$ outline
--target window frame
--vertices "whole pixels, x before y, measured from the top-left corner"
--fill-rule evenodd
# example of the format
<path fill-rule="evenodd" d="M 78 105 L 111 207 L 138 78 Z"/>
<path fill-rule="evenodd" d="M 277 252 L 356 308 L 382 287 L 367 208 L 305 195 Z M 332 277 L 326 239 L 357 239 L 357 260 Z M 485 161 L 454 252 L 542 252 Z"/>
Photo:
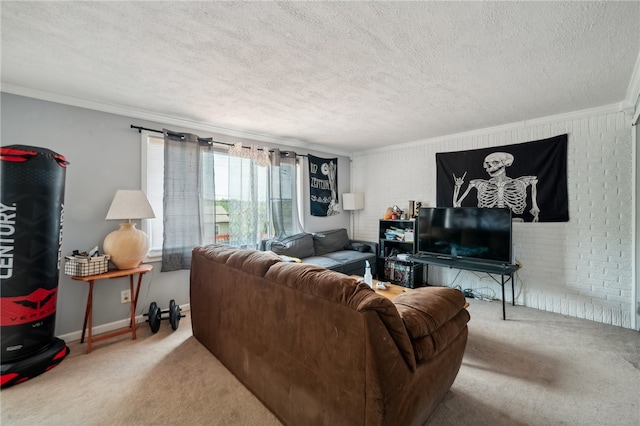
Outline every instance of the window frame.
<path fill-rule="evenodd" d="M 150 132 L 146 130 L 141 130 L 140 134 L 141 136 L 141 188 L 148 197 L 149 191 L 149 181 L 148 177 L 149 163 L 149 151 L 148 146 L 149 142 L 149 138 L 164 139 L 163 137 L 159 137 L 155 132 Z M 152 226 L 151 219 L 143 219 L 141 222 L 141 230 L 149 236 L 150 240 L 150 249 L 143 261 L 148 262 L 161 261 L 162 255 L 162 250 L 152 250 Z"/>

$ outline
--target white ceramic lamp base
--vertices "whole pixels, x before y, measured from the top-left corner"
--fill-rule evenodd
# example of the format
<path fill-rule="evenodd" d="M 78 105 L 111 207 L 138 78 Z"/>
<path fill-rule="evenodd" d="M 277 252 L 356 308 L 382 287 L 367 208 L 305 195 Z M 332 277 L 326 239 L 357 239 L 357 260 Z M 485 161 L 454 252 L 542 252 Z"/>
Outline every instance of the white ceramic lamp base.
<path fill-rule="evenodd" d="M 119 269 L 128 269 L 137 268 L 147 253 L 149 248 L 149 241 L 148 237 L 144 232 L 137 229 L 134 223 L 121 223 L 119 229 L 110 233 L 105 239 L 103 245 L 104 253 L 110 255 L 111 262 Z"/>

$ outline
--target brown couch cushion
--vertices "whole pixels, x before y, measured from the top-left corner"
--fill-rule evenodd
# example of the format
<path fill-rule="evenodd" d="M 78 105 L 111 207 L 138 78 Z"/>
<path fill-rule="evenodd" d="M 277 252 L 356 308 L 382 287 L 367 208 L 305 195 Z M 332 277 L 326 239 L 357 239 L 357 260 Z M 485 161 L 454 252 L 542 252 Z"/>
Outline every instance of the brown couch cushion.
<path fill-rule="evenodd" d="M 393 301 L 403 321 L 412 340 L 416 355 L 416 362 L 424 361 L 435 355 L 447 346 L 449 341 L 454 339 L 465 326 L 469 319 L 468 311 L 463 309 L 466 300 L 462 292 L 442 287 L 423 287 L 403 294 L 397 297 Z M 454 321 L 448 322 L 455 317 Z"/>
<path fill-rule="evenodd" d="M 269 269 L 273 265 L 282 261 L 279 257 L 275 256 L 273 253 L 257 251 L 250 251 L 250 254 L 246 256 L 239 253 L 235 253 L 230 256 L 226 263 L 228 266 L 232 266 L 250 274 L 262 277 Z"/>
<path fill-rule="evenodd" d="M 278 256 L 273 253 L 254 250 L 238 250 L 232 247 L 217 245 L 208 245 L 210 246 L 198 247 L 193 251 L 202 253 L 205 257 L 218 262 L 260 277 L 264 276 L 271 266 L 282 261 Z"/>
<path fill-rule="evenodd" d="M 411 371 L 415 370 L 414 350 L 405 326 L 397 313 L 396 307 L 389 299 L 374 292 L 369 286 L 353 277 L 307 264 L 300 264 L 284 262 L 272 266 L 266 274 L 265 278 L 319 298 L 348 306 L 360 312 L 373 311 L 379 316 Z"/>
<path fill-rule="evenodd" d="M 315 249 L 316 256 L 321 256 L 328 253 L 346 249 L 351 247 L 348 235 L 346 229 L 334 229 L 336 230 L 324 231 L 313 234 L 313 242 Z"/>
<path fill-rule="evenodd" d="M 284 255 L 302 259 L 316 255 L 315 254 L 313 235 L 309 233 L 299 233 L 279 240 L 273 239 L 266 242 L 266 250 L 270 250 L 279 255 Z"/>
<path fill-rule="evenodd" d="M 353 299 L 358 291 L 364 288 L 369 288 L 366 284 L 360 283 L 355 279 L 346 275 L 307 263 L 299 264 L 295 263 L 283 262 L 269 269 L 265 278 L 282 284 L 300 291 L 309 294 L 328 300 L 344 304 L 350 305 L 355 308 L 358 304 Z"/>
<path fill-rule="evenodd" d="M 439 328 L 444 323 L 455 316 L 464 306 L 466 300 L 462 292 L 442 287 L 424 287 L 402 294 L 394 299 L 394 303 L 405 323 L 408 331 L 412 338 L 416 338 L 428 335 Z"/>
<path fill-rule="evenodd" d="M 465 309 L 462 309 L 450 320 L 429 335 L 412 340 L 415 355 L 417 363 L 427 361 L 448 347 L 450 343 L 456 339 L 461 332 L 466 332 L 466 325 L 470 318 L 469 312 Z"/>

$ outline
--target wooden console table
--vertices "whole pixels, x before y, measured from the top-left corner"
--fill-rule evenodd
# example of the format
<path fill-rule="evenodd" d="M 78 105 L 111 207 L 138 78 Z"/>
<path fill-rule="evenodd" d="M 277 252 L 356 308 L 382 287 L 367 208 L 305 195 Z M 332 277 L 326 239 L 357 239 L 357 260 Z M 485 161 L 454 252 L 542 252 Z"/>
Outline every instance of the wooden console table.
<path fill-rule="evenodd" d="M 446 258 L 442 258 L 435 256 L 418 255 L 408 256 L 412 261 L 431 265 L 486 273 L 500 285 L 502 289 L 502 302 L 503 320 L 506 320 L 505 297 L 505 285 L 511 282 L 512 296 L 512 305 L 515 306 L 514 273 L 521 267 L 517 264 L 502 264 L 490 263 L 472 260 Z M 493 275 L 500 275 L 502 280 L 497 280 Z"/>
<path fill-rule="evenodd" d="M 152 270 L 154 266 L 147 264 L 143 264 L 135 268 L 123 270 L 112 270 L 105 273 L 81 277 L 73 275 L 72 279 L 89 283 L 89 290 L 81 339 L 80 342 L 84 344 L 85 333 L 88 325 L 87 353 L 92 352 L 92 343 L 127 333 L 132 333 L 132 339 L 136 339 L 136 329 L 135 314 L 138 296 L 142 280 L 143 275 Z M 92 332 L 92 307 L 94 282 L 98 280 L 126 277 L 129 276 L 131 297 L 130 301 L 131 317 L 129 328 L 122 329 L 109 333 L 100 335 L 97 337 L 93 337 Z M 137 286 L 134 290 L 134 275 L 138 274 Z"/>

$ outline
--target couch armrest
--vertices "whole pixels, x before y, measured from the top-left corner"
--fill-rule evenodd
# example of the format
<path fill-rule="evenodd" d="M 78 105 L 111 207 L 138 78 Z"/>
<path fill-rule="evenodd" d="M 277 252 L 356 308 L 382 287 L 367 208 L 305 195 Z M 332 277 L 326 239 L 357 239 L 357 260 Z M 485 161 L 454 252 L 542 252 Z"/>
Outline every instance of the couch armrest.
<path fill-rule="evenodd" d="M 466 300 L 462 292 L 451 288 L 435 287 L 426 287 L 413 290 L 396 297 L 393 301 L 404 323 L 413 345 L 417 363 L 425 361 L 443 350 L 461 333 L 466 331 L 466 325 L 470 318 L 468 311 L 464 308 Z"/>
<path fill-rule="evenodd" d="M 376 255 L 377 258 L 378 252 L 378 244 L 375 242 L 366 241 L 362 240 L 349 240 L 350 244 L 355 247 L 359 245 L 363 246 L 368 247 L 367 251 L 372 253 Z"/>

